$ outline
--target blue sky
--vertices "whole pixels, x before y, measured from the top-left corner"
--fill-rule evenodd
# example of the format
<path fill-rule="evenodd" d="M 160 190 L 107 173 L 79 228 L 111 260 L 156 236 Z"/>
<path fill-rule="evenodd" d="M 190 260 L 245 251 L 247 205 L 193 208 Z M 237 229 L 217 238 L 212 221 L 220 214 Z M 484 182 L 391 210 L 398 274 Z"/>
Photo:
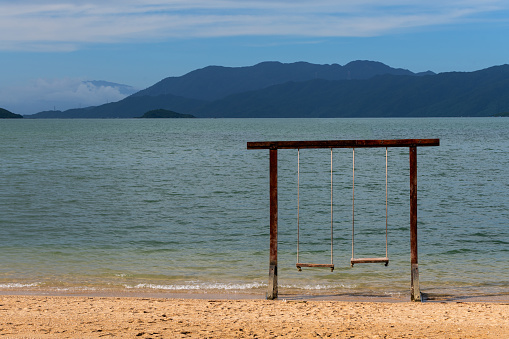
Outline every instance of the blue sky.
<path fill-rule="evenodd" d="M 343 65 L 354 60 L 372 60 L 417 72 L 431 70 L 436 72 L 476 70 L 509 62 L 509 2 L 505 0 L 450 0 L 444 1 L 380 0 L 246 0 L 106 0 L 72 1 L 0 0 L 0 106 L 22 114 L 30 114 L 46 109 L 66 109 L 73 105 L 90 105 L 119 100 L 124 96 L 113 88 L 83 86 L 82 80 L 103 80 L 130 85 L 140 89 L 147 87 L 168 76 L 179 76 L 195 69 L 210 65 L 233 66 L 248 66 L 264 61 L 296 62 L 301 61 L 323 64 L 337 63 Z"/>

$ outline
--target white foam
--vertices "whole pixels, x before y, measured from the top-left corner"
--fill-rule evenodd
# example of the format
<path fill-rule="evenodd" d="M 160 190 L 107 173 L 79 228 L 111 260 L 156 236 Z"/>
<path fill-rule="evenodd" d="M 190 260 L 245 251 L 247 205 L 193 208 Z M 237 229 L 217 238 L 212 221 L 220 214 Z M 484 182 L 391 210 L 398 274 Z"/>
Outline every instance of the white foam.
<path fill-rule="evenodd" d="M 353 289 L 357 287 L 355 285 L 335 284 L 331 285 L 319 284 L 314 284 L 302 285 L 294 284 L 292 285 L 281 285 L 281 287 L 288 288 L 296 289 L 313 290 L 328 290 L 340 288 Z"/>
<path fill-rule="evenodd" d="M 76 292 L 85 291 L 97 291 L 98 289 L 94 287 L 66 287 L 62 288 L 58 287 L 59 288 L 51 288 L 51 290 L 56 291 L 71 292 L 78 291 Z"/>
<path fill-rule="evenodd" d="M 8 283 L 6 284 L 0 284 L 0 289 L 6 288 L 21 288 L 32 287 L 36 287 L 40 285 L 40 283 L 23 284 L 21 283 Z"/>
<path fill-rule="evenodd" d="M 132 289 L 146 289 L 169 290 L 245 290 L 263 288 L 268 285 L 265 283 L 254 282 L 250 283 L 214 283 L 192 282 L 182 284 L 169 285 L 157 284 L 141 283 L 133 286 L 129 285 L 124 285 L 125 288 Z M 355 289 L 357 285 L 337 284 L 308 284 L 304 285 L 298 284 L 282 284 L 281 287 L 285 288 L 307 290 L 331 290 L 340 288 L 347 289 Z"/>
<path fill-rule="evenodd" d="M 252 282 L 254 283 L 233 284 L 219 283 L 197 283 L 183 284 L 169 285 L 147 284 L 139 284 L 134 286 L 124 285 L 126 288 L 135 289 L 147 289 L 170 290 L 245 290 L 259 288 L 268 286 L 266 285 L 268 284 Z"/>

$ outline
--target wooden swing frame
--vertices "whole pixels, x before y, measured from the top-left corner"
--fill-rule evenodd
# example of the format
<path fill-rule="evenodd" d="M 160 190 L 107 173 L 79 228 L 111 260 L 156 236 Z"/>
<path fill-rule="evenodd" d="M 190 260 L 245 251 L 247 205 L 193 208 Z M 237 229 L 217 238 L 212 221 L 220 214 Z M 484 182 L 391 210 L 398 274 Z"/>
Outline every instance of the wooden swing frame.
<path fill-rule="evenodd" d="M 419 284 L 417 240 L 417 147 L 434 146 L 439 146 L 439 139 L 391 139 L 389 140 L 333 140 L 311 141 L 279 141 L 247 142 L 247 149 L 269 149 L 269 186 L 270 206 L 269 211 L 270 234 L 269 265 L 269 276 L 268 291 L 266 295 L 267 299 L 272 300 L 278 297 L 277 243 L 278 227 L 278 202 L 277 183 L 278 179 L 277 170 L 277 153 L 278 149 L 330 148 L 360 148 L 383 147 L 409 147 L 410 177 L 410 225 L 411 297 L 411 301 L 422 301 Z"/>

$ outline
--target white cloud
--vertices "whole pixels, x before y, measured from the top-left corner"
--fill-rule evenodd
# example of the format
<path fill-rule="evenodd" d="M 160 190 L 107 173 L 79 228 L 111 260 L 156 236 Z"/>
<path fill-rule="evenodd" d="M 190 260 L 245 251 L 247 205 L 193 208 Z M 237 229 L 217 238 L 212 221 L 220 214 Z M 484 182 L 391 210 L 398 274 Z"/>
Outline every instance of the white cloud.
<path fill-rule="evenodd" d="M 64 78 L 66 79 L 37 79 L 29 81 L 26 85 L 14 86 L 0 89 L 0 106 L 18 114 L 31 114 L 46 110 L 51 110 L 55 108 L 62 111 L 67 109 L 99 105 L 120 100 L 124 98 L 136 90 L 125 86 L 105 82 L 83 81 L 80 79 Z"/>
<path fill-rule="evenodd" d="M 509 8 L 505 1 L 498 0 L 458 0 L 444 1 L 432 0 L 425 2 L 414 0 L 388 0 L 383 2 L 372 0 L 271 0 L 242 1 L 236 0 L 149 0 L 72 1 L 54 0 L 43 3 L 32 0 L 6 1 L 0 0 L 0 50 L 67 51 L 77 49 L 88 43 L 119 43 L 143 41 L 154 41 L 171 38 L 215 37 L 251 35 L 285 35 L 315 37 L 342 36 L 375 36 L 409 28 L 458 23 L 484 13 Z"/>

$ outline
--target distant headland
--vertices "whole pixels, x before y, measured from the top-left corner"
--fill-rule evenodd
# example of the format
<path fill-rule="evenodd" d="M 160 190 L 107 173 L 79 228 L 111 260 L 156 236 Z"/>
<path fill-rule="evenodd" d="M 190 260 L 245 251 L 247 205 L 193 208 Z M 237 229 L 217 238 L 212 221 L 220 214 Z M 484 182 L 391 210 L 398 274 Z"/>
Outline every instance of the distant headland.
<path fill-rule="evenodd" d="M 493 115 L 496 117 L 509 117 L 509 112 L 503 112 L 501 113 Z"/>
<path fill-rule="evenodd" d="M 173 111 L 162 109 L 158 109 L 156 110 L 152 110 L 148 112 L 147 112 L 140 117 L 138 118 L 150 118 L 148 119 L 155 118 L 169 118 L 173 119 L 178 118 L 196 118 L 196 117 L 190 114 L 181 114 Z"/>
<path fill-rule="evenodd" d="M 23 116 L 18 114 L 13 113 L 5 109 L 1 108 L 0 109 L 0 119 L 18 119 L 23 118 Z"/>

